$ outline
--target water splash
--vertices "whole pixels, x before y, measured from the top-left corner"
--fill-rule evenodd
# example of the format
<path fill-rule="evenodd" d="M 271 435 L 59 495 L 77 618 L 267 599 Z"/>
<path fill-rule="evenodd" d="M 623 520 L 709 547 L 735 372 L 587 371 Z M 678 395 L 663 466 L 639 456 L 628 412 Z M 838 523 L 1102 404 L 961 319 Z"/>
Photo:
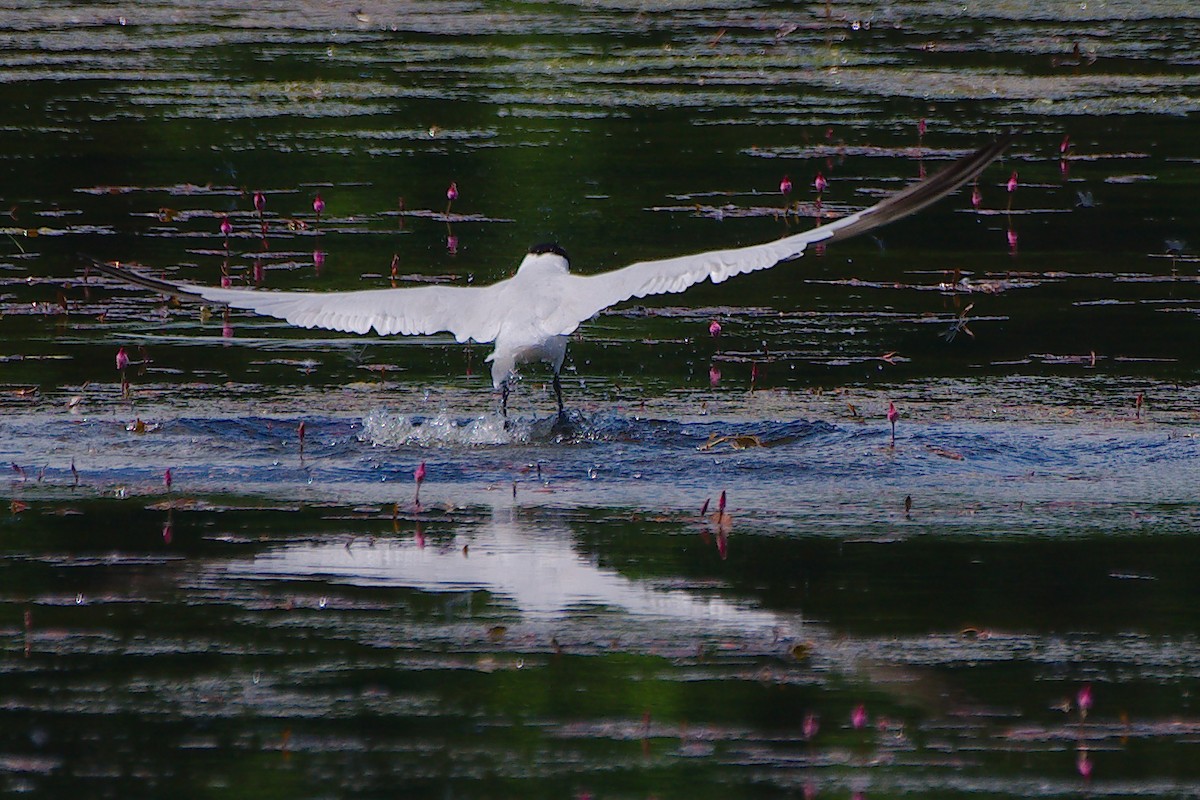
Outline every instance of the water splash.
<path fill-rule="evenodd" d="M 362 439 L 374 446 L 385 447 L 419 446 L 424 447 L 456 447 L 513 444 L 528 440 L 528 425 L 506 426 L 504 418 L 497 413 L 470 418 L 455 417 L 445 411 L 431 416 L 398 413 L 380 410 L 372 412 L 364 418 Z"/>

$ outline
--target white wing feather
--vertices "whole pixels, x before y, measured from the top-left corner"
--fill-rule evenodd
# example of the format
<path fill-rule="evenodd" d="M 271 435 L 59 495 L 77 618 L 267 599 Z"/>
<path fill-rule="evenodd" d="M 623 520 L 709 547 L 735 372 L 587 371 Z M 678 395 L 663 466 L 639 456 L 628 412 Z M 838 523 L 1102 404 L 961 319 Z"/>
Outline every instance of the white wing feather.
<path fill-rule="evenodd" d="M 159 279 L 119 265 L 85 256 L 99 272 L 171 296 L 183 296 L 222 304 L 285 320 L 293 325 L 364 334 L 374 330 L 381 335 L 403 334 L 409 335 L 451 332 L 458 341 L 492 342 L 497 338 L 508 306 L 507 296 L 512 290 L 512 278 L 484 287 L 433 286 L 316 293 L 218 288 Z"/>
<path fill-rule="evenodd" d="M 639 262 L 617 270 L 589 276 L 571 276 L 570 290 L 565 292 L 560 306 L 547 322 L 547 329 L 559 335 L 571 333 L 583 322 L 605 308 L 628 299 L 666 293 L 677 293 L 705 280 L 720 283 L 733 276 L 769 268 L 802 255 L 807 245 L 851 237 L 909 215 L 935 202 L 977 175 L 1006 149 L 1013 138 L 1011 134 L 1001 137 L 927 179 L 911 185 L 871 207 L 843 217 L 825 225 L 768 243 L 739 248 L 714 251 L 657 261 Z"/>
<path fill-rule="evenodd" d="M 562 335 L 572 333 L 580 324 L 606 308 L 625 300 L 659 294 L 682 292 L 705 279 L 717 284 L 737 275 L 769 268 L 802 255 L 807 245 L 828 239 L 834 232 L 834 223 L 765 244 L 733 249 L 720 250 L 656 261 L 638 262 L 617 270 L 588 276 L 570 275 L 571 285 L 560 306 L 547 322 L 547 329 Z"/>
<path fill-rule="evenodd" d="M 496 338 L 502 321 L 501 304 L 494 301 L 503 291 L 505 281 L 485 287 L 464 287 L 440 286 L 319 293 L 225 289 L 180 284 L 179 289 L 210 301 L 283 319 L 296 326 L 366 334 L 373 329 L 380 335 L 402 334 L 406 335 L 427 334 L 448 331 L 459 341 L 491 342 Z"/>

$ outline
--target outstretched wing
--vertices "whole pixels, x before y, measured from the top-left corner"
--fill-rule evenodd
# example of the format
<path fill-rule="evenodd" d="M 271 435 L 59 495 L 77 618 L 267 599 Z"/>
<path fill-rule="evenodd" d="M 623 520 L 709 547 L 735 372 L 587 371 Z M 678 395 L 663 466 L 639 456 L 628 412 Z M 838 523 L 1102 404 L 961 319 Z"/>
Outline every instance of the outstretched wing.
<path fill-rule="evenodd" d="M 590 276 L 570 276 L 571 289 L 547 325 L 548 329 L 560 334 L 570 334 L 581 323 L 607 307 L 629 299 L 664 293 L 678 293 L 707 279 L 719 283 L 736 275 L 769 268 L 802 255 L 808 244 L 843 240 L 912 214 L 939 200 L 976 176 L 1009 146 L 1014 134 L 1007 134 L 923 181 L 913 184 L 871 207 L 816 228 L 765 244 L 709 252 L 657 261 L 638 262 L 623 268 Z"/>
<path fill-rule="evenodd" d="M 762 245 L 715 251 L 658 261 L 641 262 L 613 271 L 590 276 L 561 275 L 548 279 L 558 285 L 543 287 L 541 310 L 534 314 L 540 336 L 567 335 L 604 308 L 631 298 L 682 291 L 706 279 L 719 283 L 736 275 L 768 268 L 801 255 L 809 243 L 839 241 L 912 214 L 951 192 L 975 176 L 1004 151 L 1013 137 L 1010 133 L 928 179 L 908 187 L 876 205 L 823 226 Z M 451 332 L 458 341 L 494 342 L 513 304 L 529 301 L 509 279 L 485 287 L 456 287 L 444 286 L 317 293 L 285 292 L 214 288 L 157 279 L 117 265 L 89 259 L 100 272 L 166 294 L 200 299 L 283 319 L 294 325 L 364 334 L 373 329 L 382 335 Z"/>
<path fill-rule="evenodd" d="M 430 334 L 445 331 L 452 333 L 458 341 L 492 342 L 496 338 L 503 318 L 504 303 L 498 302 L 507 280 L 484 287 L 435 286 L 319 293 L 216 288 L 158 279 L 119 265 L 87 257 L 95 269 L 110 276 L 168 295 L 203 300 L 282 319 L 296 326 L 366 334 L 373 329 L 381 335 L 400 334 Z"/>

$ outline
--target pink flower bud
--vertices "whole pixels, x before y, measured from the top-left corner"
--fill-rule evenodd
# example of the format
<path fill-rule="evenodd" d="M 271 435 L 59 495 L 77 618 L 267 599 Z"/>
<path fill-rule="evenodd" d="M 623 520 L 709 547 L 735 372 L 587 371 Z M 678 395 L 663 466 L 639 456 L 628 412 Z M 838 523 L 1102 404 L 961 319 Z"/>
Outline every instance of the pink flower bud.
<path fill-rule="evenodd" d="M 802 725 L 802 735 L 807 740 L 813 739 L 819 730 L 819 718 L 813 712 L 805 715 Z"/>
<path fill-rule="evenodd" d="M 1092 689 L 1090 684 L 1086 684 L 1077 691 L 1076 702 L 1081 712 L 1085 714 L 1089 711 L 1093 703 L 1093 698 Z"/>

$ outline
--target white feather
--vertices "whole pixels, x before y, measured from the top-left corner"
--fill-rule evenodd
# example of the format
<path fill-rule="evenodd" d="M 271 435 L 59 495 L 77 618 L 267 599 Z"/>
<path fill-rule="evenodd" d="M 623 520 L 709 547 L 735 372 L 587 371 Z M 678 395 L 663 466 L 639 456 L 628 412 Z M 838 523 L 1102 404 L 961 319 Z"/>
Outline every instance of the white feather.
<path fill-rule="evenodd" d="M 502 310 L 494 300 L 503 293 L 505 281 L 488 287 L 464 287 L 436 286 L 402 289 L 385 289 L 319 293 L 262 291 L 243 289 L 227 289 L 181 284 L 177 287 L 185 293 L 194 294 L 206 300 L 283 319 L 296 326 L 366 334 L 373 329 L 380 335 L 416 335 L 449 331 L 459 341 L 489 342 L 495 339 L 503 322 Z"/>

